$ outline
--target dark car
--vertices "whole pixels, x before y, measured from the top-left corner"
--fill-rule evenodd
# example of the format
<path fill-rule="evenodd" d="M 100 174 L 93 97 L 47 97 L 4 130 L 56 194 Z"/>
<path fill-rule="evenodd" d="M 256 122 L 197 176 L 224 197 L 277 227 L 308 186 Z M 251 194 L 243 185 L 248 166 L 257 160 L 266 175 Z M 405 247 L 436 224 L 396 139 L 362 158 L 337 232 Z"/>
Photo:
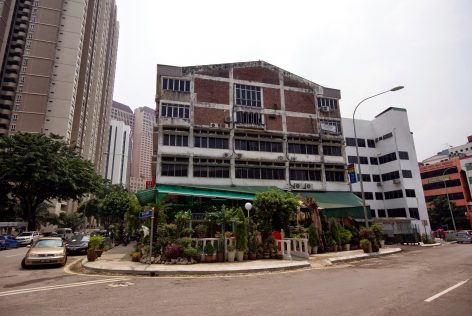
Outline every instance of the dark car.
<path fill-rule="evenodd" d="M 13 236 L 9 235 L 1 235 L 0 238 L 0 249 L 5 249 L 18 248 L 18 243 Z"/>
<path fill-rule="evenodd" d="M 89 246 L 89 243 L 90 235 L 82 234 L 75 234 L 70 240 L 67 244 L 66 247 L 68 255 L 69 254 L 86 254 Z"/>

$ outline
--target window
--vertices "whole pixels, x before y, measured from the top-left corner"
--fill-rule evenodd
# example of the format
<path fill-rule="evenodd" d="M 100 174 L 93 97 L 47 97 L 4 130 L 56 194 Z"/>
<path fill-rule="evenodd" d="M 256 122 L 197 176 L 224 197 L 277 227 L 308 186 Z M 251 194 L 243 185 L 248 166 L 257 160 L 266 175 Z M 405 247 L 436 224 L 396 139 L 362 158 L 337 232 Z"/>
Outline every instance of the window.
<path fill-rule="evenodd" d="M 169 146 L 176 146 L 187 147 L 188 145 L 188 136 L 186 135 L 177 135 L 169 134 L 165 134 L 163 135 L 164 141 L 164 145 Z"/>
<path fill-rule="evenodd" d="M 362 174 L 362 178 L 363 182 L 371 182 L 371 178 L 370 174 Z M 360 177 L 358 173 L 357 175 L 357 179 L 360 180 Z"/>
<path fill-rule="evenodd" d="M 290 180 L 299 181 L 321 181 L 321 172 L 320 170 L 308 169 L 299 169 L 296 167 L 291 167 L 289 171 L 289 174 Z"/>
<path fill-rule="evenodd" d="M 205 136 L 195 136 L 194 141 L 194 145 L 195 147 L 204 148 L 227 149 L 229 148 L 229 140 L 226 138 L 213 137 Z"/>
<path fill-rule="evenodd" d="M 336 134 L 337 134 L 341 133 L 341 123 L 340 121 L 330 120 L 320 120 L 320 123 L 321 131 L 330 132 Z"/>
<path fill-rule="evenodd" d="M 323 154 L 327 156 L 342 156 L 341 147 L 337 146 L 323 146 Z"/>
<path fill-rule="evenodd" d="M 190 92 L 190 81 L 188 80 L 183 80 L 167 78 L 163 78 L 163 89 L 166 90 L 176 91 L 183 92 Z"/>
<path fill-rule="evenodd" d="M 13 114 L 12 116 L 12 120 L 10 121 L 15 122 L 17 121 L 18 114 L 17 116 L 17 114 Z"/>
<path fill-rule="evenodd" d="M 413 189 L 405 189 L 406 198 L 407 197 L 416 197 L 415 190 Z"/>
<path fill-rule="evenodd" d="M 418 219 L 420 219 L 419 214 L 418 208 L 409 208 L 410 217 L 413 218 L 420 220 Z"/>
<path fill-rule="evenodd" d="M 465 167 L 467 171 L 471 171 L 472 169 L 472 163 L 467 163 L 466 162 Z"/>
<path fill-rule="evenodd" d="M 288 146 L 288 152 L 291 153 L 301 154 L 316 155 L 318 154 L 318 146 L 316 145 L 311 144 L 295 143 L 289 143 Z"/>
<path fill-rule="evenodd" d="M 333 110 L 337 109 L 338 107 L 338 100 L 325 98 L 317 98 L 317 102 L 318 108 L 324 107 L 328 107 Z"/>
<path fill-rule="evenodd" d="M 379 157 L 379 164 L 384 164 L 393 161 L 397 159 L 395 151 L 391 153 L 387 154 Z"/>
<path fill-rule="evenodd" d="M 261 100 L 261 88 L 259 87 L 247 85 L 235 84 L 235 104 L 238 105 L 258 107 L 262 107 Z"/>
<path fill-rule="evenodd" d="M 378 212 L 378 217 L 382 217 L 385 218 L 386 216 L 386 211 L 384 209 L 380 209 L 376 212 Z"/>
<path fill-rule="evenodd" d="M 406 217 L 406 210 L 403 208 L 397 208 L 393 209 L 389 209 L 387 210 L 389 218 L 390 217 Z"/>
<path fill-rule="evenodd" d="M 369 148 L 375 148 L 375 141 L 372 139 L 367 139 L 367 144 Z"/>
<path fill-rule="evenodd" d="M 408 152 L 403 151 L 399 151 L 399 158 L 402 160 L 409 160 L 409 156 Z"/>
<path fill-rule="evenodd" d="M 469 177 L 469 183 L 472 184 L 472 177 Z"/>
<path fill-rule="evenodd" d="M 275 152 L 283 152 L 282 143 L 277 142 L 261 141 L 257 140 L 235 139 L 235 149 L 239 150 L 252 151 Z"/>
<path fill-rule="evenodd" d="M 396 190 L 392 191 L 384 192 L 385 200 L 387 200 L 401 198 L 403 197 L 403 191 L 401 190 Z"/>
<path fill-rule="evenodd" d="M 440 189 L 444 189 L 444 187 L 450 188 L 451 187 L 457 187 L 461 185 L 461 184 L 460 180 L 456 179 L 452 179 L 454 180 L 439 181 L 437 182 L 427 183 L 423 185 L 423 189 L 426 191 L 429 190 Z"/>
<path fill-rule="evenodd" d="M 357 163 L 357 157 L 355 156 L 348 156 L 348 162 L 351 163 Z M 360 156 L 359 159 L 360 157 L 360 163 L 363 164 L 368 164 L 368 160 L 367 157 Z"/>
<path fill-rule="evenodd" d="M 194 158 L 193 175 L 195 177 L 221 178 L 229 178 L 230 172 L 229 160 L 213 159 L 202 159 Z"/>
<path fill-rule="evenodd" d="M 376 217 L 376 213 L 374 209 L 369 210 L 371 211 L 371 217 Z"/>
<path fill-rule="evenodd" d="M 401 178 L 400 177 L 399 171 L 395 171 L 387 173 L 381 175 L 382 179 L 382 181 L 386 181 L 393 180 Z"/>
<path fill-rule="evenodd" d="M 405 178 L 412 178 L 412 174 L 411 170 L 402 170 L 402 176 Z"/>
<path fill-rule="evenodd" d="M 421 178 L 423 179 L 440 176 L 457 173 L 458 172 L 456 167 L 452 167 L 452 168 L 437 170 L 421 173 Z"/>
<path fill-rule="evenodd" d="M 10 131 L 16 131 L 16 125 L 15 124 L 11 124 L 10 127 Z"/>
<path fill-rule="evenodd" d="M 263 125 L 262 115 L 261 113 L 253 112 L 238 111 L 236 114 L 236 123 L 244 124 L 257 125 Z"/>
<path fill-rule="evenodd" d="M 380 175 L 376 174 L 372 174 L 373 183 L 374 182 L 381 182 L 380 177 Z"/>
<path fill-rule="evenodd" d="M 378 159 L 375 157 L 369 157 L 370 161 L 370 164 L 373 165 L 378 165 Z"/>
<path fill-rule="evenodd" d="M 162 103 L 161 107 L 160 116 L 162 117 L 166 117 L 181 118 L 188 119 L 189 117 L 189 105 L 178 104 Z"/>
<path fill-rule="evenodd" d="M 365 139 L 358 138 L 357 141 L 358 147 L 366 147 L 366 143 Z"/>
<path fill-rule="evenodd" d="M 382 192 L 375 192 L 375 199 L 378 200 L 383 200 L 383 196 Z"/>
<path fill-rule="evenodd" d="M 335 182 L 343 182 L 345 181 L 344 176 L 344 171 L 335 171 L 327 170 L 325 171 L 326 181 Z"/>
<path fill-rule="evenodd" d="M 347 136 L 346 141 L 346 146 L 356 147 L 354 146 L 356 146 L 355 142 L 355 138 L 348 138 Z"/>
<path fill-rule="evenodd" d="M 366 200 L 371 200 L 375 199 L 373 197 L 373 193 L 371 192 L 364 192 L 365 201 Z"/>
<path fill-rule="evenodd" d="M 285 169 L 281 167 L 277 168 L 272 168 L 269 166 L 246 166 L 236 165 L 235 171 L 236 175 L 236 178 L 249 179 L 263 179 L 284 180 L 285 178 Z"/>
<path fill-rule="evenodd" d="M 385 140 L 392 137 L 394 135 L 391 133 L 392 132 L 388 133 L 382 136 L 381 138 L 384 140 Z"/>
<path fill-rule="evenodd" d="M 188 171 L 188 158 L 178 157 L 168 157 L 164 156 L 160 159 L 162 160 L 161 167 L 161 176 L 183 177 L 187 177 Z"/>

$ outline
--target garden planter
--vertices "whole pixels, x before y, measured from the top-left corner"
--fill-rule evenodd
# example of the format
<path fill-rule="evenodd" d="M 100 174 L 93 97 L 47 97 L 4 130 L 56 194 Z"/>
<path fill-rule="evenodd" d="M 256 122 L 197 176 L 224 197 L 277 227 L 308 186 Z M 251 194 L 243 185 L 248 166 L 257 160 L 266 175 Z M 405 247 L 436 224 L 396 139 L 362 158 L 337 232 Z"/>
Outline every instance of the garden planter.
<path fill-rule="evenodd" d="M 346 251 L 350 251 L 350 244 L 347 244 L 343 245 L 343 250 Z"/>
<path fill-rule="evenodd" d="M 95 252 L 97 257 L 101 257 L 102 253 L 103 253 L 103 249 L 99 249 L 95 250 Z"/>
<path fill-rule="evenodd" d="M 237 261 L 242 262 L 244 258 L 244 251 L 237 251 L 236 254 Z"/>
<path fill-rule="evenodd" d="M 248 259 L 250 260 L 254 260 L 257 259 L 257 254 L 255 253 L 249 253 L 248 255 Z"/>
<path fill-rule="evenodd" d="M 380 248 L 385 248 L 385 240 L 380 240 Z"/>
<path fill-rule="evenodd" d="M 216 261 L 219 262 L 224 262 L 225 260 L 225 255 L 224 251 L 218 251 L 216 255 Z"/>
<path fill-rule="evenodd" d="M 372 246 L 370 243 L 368 247 L 364 247 L 362 248 L 365 254 L 366 253 L 372 253 Z"/>
<path fill-rule="evenodd" d="M 209 263 L 213 262 L 213 255 L 205 255 L 205 262 Z"/>
<path fill-rule="evenodd" d="M 228 262 L 234 262 L 235 260 L 236 251 L 228 251 L 227 256 Z"/>
<path fill-rule="evenodd" d="M 91 250 L 87 252 L 87 260 L 90 262 L 95 261 L 97 258 L 96 252 L 93 250 Z"/>
<path fill-rule="evenodd" d="M 318 252 L 318 246 L 315 246 L 311 248 L 312 250 L 312 254 L 317 254 Z"/>

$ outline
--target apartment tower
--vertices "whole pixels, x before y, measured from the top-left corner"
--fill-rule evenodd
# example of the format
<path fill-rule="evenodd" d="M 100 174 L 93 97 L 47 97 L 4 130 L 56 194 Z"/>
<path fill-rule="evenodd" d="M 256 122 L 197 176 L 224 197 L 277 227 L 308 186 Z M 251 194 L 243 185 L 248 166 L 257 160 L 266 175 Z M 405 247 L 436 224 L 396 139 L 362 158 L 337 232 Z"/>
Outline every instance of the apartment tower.
<path fill-rule="evenodd" d="M 112 99 L 118 35 L 118 24 L 116 18 L 115 0 L 14 0 L 12 1 L 0 1 L 0 30 L 2 66 L 0 76 L 0 136 L 18 132 L 49 133 L 59 134 L 67 141 L 80 147 L 81 156 L 93 162 L 98 173 L 104 174 L 108 136 L 108 132 Z"/>

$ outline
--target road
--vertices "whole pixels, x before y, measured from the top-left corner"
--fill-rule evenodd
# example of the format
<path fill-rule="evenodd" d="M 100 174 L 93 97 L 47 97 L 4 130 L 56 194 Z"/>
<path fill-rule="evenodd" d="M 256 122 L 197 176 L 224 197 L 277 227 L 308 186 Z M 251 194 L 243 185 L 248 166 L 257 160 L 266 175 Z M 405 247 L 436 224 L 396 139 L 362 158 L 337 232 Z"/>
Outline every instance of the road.
<path fill-rule="evenodd" d="M 472 315 L 472 245 L 460 245 L 456 244 L 432 248 L 412 247 L 401 253 L 390 256 L 356 262 L 326 269 L 310 269 L 301 271 L 240 276 L 176 278 L 153 277 L 125 277 L 117 281 L 111 276 L 87 276 L 67 273 L 61 268 L 21 270 L 20 266 L 21 254 L 25 252 L 25 248 L 0 252 L 2 272 L 0 280 L 0 315 L 187 315 L 191 314 L 212 315 L 403 315 Z"/>

